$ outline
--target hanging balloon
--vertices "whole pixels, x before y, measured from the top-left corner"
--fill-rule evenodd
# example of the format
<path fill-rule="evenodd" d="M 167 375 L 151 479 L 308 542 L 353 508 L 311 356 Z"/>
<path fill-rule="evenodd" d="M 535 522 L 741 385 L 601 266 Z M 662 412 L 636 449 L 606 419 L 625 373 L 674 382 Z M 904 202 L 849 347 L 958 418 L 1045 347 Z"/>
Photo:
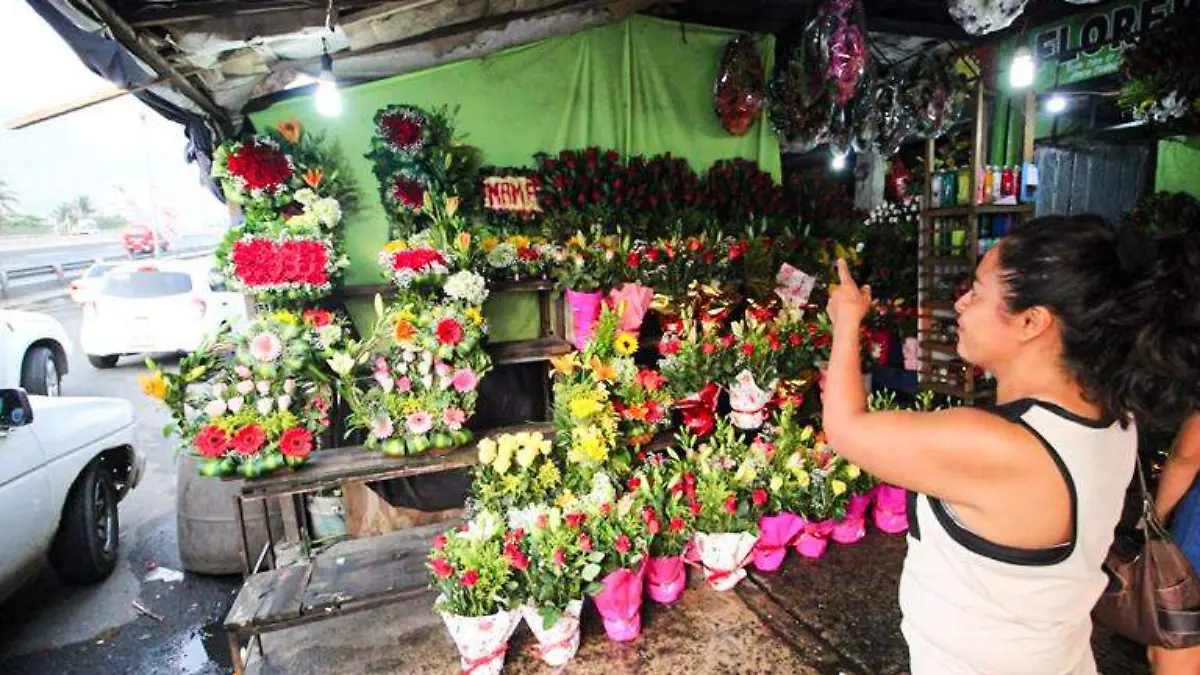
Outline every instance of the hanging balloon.
<path fill-rule="evenodd" d="M 714 109 L 728 133 L 737 136 L 745 135 L 761 113 L 763 104 L 765 80 L 764 69 L 751 35 L 741 35 L 729 42 L 725 50 L 714 87 Z"/>
<path fill-rule="evenodd" d="M 771 121 L 778 135 L 790 143 L 794 151 L 802 152 L 813 148 L 827 141 L 829 120 L 828 111 L 828 98 L 822 90 L 814 86 L 810 71 L 807 50 L 803 45 L 794 50 L 787 62 L 777 69 L 770 85 L 769 110 Z"/>
<path fill-rule="evenodd" d="M 968 33 L 974 35 L 983 35 L 1007 28 L 1024 10 L 1028 0 L 948 0 L 950 16 Z"/>
<path fill-rule="evenodd" d="M 915 120 L 905 107 L 905 94 L 908 83 L 905 77 L 898 73 L 893 73 L 885 79 L 879 80 L 874 84 L 874 105 L 878 128 L 876 141 L 878 149 L 883 156 L 890 156 L 898 152 L 902 144 L 913 135 L 915 128 Z"/>
<path fill-rule="evenodd" d="M 858 92 L 864 81 L 867 65 L 868 52 L 866 39 L 865 16 L 859 0 L 827 0 L 819 9 L 816 17 L 805 30 L 808 34 L 806 42 L 815 63 L 819 64 L 818 74 L 825 88 L 829 90 L 835 103 L 842 105 L 849 103 Z"/>
<path fill-rule="evenodd" d="M 870 149 L 874 144 L 878 134 L 878 117 L 874 109 L 871 97 L 864 91 L 853 101 L 850 111 L 850 116 L 852 120 L 852 125 L 850 137 L 851 145 L 856 152 L 862 153 Z"/>

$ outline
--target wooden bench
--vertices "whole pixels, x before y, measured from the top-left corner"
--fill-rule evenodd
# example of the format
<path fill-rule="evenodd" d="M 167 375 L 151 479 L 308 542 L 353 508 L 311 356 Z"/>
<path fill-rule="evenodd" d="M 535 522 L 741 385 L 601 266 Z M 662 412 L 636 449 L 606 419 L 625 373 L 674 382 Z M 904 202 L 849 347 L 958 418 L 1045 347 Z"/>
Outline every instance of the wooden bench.
<path fill-rule="evenodd" d="M 440 523 L 365 539 L 343 542 L 317 555 L 309 564 L 290 566 L 254 574 L 247 578 L 224 622 L 235 675 L 242 675 L 245 669 L 240 649 L 240 640 L 248 638 L 247 647 L 251 650 L 256 643 L 261 657 L 264 653 L 261 636 L 266 633 L 315 622 L 328 618 L 371 609 L 415 598 L 427 593 L 428 577 L 425 564 L 429 543 L 433 536 L 450 524 Z"/>

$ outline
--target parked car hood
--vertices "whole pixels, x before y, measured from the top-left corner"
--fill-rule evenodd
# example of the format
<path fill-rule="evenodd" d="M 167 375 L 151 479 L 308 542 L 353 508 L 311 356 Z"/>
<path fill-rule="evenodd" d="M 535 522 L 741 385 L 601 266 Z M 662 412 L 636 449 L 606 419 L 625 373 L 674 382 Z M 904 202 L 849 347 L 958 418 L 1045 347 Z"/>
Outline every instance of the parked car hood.
<path fill-rule="evenodd" d="M 0 309 L 0 320 L 12 324 L 17 324 L 27 326 L 36 326 L 40 325 L 51 326 L 55 326 L 59 325 L 58 321 L 47 314 L 20 310 Z"/>
<path fill-rule="evenodd" d="M 132 425 L 134 421 L 133 405 L 123 399 L 92 397 L 53 397 L 29 396 L 33 413 L 33 428 L 36 436 L 45 451 L 53 455 L 74 450 L 109 436 Z"/>

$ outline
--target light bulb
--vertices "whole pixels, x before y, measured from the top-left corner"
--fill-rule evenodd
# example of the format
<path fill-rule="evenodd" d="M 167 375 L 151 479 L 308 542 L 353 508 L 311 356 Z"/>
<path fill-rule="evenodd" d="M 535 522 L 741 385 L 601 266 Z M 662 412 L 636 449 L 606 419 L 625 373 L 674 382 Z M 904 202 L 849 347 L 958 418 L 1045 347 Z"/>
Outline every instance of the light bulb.
<path fill-rule="evenodd" d="M 836 172 L 845 169 L 847 164 L 847 152 L 832 152 L 830 166 Z"/>
<path fill-rule="evenodd" d="M 1057 115 L 1065 111 L 1068 106 L 1068 99 L 1061 94 L 1054 94 L 1047 99 L 1045 106 L 1046 110 L 1048 113 Z"/>
<path fill-rule="evenodd" d="M 1027 47 L 1021 47 L 1015 51 L 1010 68 L 1010 85 L 1015 89 L 1023 89 L 1028 87 L 1033 84 L 1036 72 L 1035 64 L 1032 53 Z"/>
<path fill-rule="evenodd" d="M 320 114 L 327 117 L 339 116 L 343 109 L 341 94 L 332 71 L 332 60 L 326 53 L 322 58 L 322 70 L 318 79 L 316 92 L 314 98 L 315 107 Z"/>

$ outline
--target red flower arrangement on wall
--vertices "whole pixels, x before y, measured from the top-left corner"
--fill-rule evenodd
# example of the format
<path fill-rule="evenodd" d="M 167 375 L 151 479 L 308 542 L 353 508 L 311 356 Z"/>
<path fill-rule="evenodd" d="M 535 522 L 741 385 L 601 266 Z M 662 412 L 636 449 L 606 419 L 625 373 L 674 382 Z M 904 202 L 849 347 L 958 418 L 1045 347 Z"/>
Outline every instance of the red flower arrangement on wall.
<path fill-rule="evenodd" d="M 241 144 L 230 153 L 227 162 L 227 170 L 234 179 L 241 182 L 252 192 L 275 192 L 284 187 L 293 175 L 294 169 L 288 156 L 276 146 L 264 140 L 252 139 Z"/>
<path fill-rule="evenodd" d="M 330 285 L 329 266 L 332 252 L 324 242 L 317 240 L 278 240 L 256 237 L 247 237 L 234 243 L 231 255 L 235 276 L 246 286 L 252 289 L 259 288 L 306 286 L 321 287 Z"/>

